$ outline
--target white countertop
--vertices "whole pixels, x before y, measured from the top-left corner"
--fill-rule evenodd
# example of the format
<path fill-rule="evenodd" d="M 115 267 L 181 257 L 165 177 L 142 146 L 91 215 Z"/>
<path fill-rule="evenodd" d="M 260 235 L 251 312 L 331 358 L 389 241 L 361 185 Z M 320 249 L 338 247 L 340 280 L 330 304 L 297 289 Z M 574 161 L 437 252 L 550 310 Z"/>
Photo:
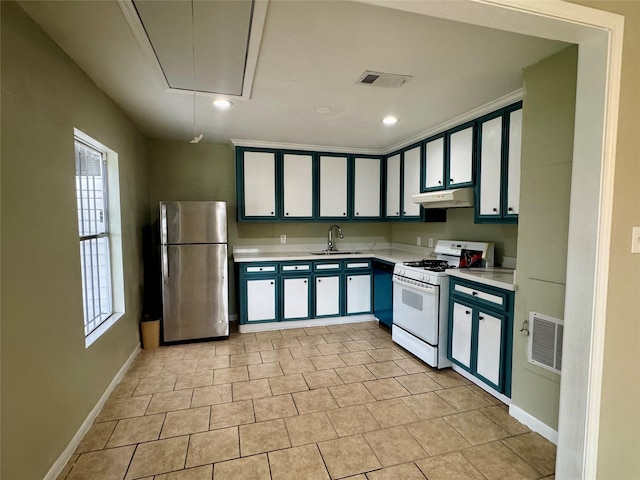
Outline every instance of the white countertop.
<path fill-rule="evenodd" d="M 515 281 L 515 271 L 511 269 L 499 267 L 488 267 L 486 268 L 474 268 L 452 269 L 446 270 L 446 273 L 453 277 L 461 278 L 467 280 L 494 287 L 512 291 L 518 290 Z"/>
<path fill-rule="evenodd" d="M 311 260 L 322 261 L 334 259 L 347 259 L 372 258 L 387 261 L 393 263 L 408 261 L 419 260 L 425 258 L 425 254 L 420 252 L 409 251 L 393 248 L 387 248 L 385 249 L 359 250 L 361 253 L 356 254 L 350 253 L 326 255 L 311 254 L 310 251 L 269 251 L 247 252 L 234 252 L 233 257 L 235 262 L 241 263 L 248 262 L 283 261 L 300 261 Z"/>

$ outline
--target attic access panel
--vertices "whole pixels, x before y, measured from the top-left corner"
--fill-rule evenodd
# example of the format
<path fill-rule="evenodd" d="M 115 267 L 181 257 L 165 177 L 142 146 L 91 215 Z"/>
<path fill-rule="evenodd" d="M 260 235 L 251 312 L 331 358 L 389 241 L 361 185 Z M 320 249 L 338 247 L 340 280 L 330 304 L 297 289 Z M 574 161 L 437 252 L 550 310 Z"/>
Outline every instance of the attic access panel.
<path fill-rule="evenodd" d="M 194 90 L 194 75 L 192 45 L 195 45 L 196 91 L 227 95 L 242 95 L 253 8 L 253 0 L 213 1 L 194 1 L 194 39 L 192 43 L 192 1 L 171 0 L 167 1 L 134 0 L 133 4 L 169 86 L 175 89 Z"/>

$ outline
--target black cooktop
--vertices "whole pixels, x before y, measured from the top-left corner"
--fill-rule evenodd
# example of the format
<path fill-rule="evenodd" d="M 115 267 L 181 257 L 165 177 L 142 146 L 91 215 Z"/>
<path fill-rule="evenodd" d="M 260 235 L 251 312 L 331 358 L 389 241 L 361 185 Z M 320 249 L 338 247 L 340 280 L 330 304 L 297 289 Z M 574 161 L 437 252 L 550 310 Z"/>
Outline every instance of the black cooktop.
<path fill-rule="evenodd" d="M 406 266 L 418 268 L 423 268 L 423 269 L 435 272 L 443 272 L 447 269 L 454 268 L 456 267 L 450 265 L 446 260 L 428 259 L 422 259 L 424 260 L 406 262 L 402 263 Z"/>

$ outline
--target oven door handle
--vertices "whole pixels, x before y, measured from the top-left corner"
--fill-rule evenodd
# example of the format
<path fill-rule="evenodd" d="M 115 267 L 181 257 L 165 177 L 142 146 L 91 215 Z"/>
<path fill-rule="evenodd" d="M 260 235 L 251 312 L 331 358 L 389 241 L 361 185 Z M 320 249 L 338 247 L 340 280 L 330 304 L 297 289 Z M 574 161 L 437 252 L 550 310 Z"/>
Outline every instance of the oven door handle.
<path fill-rule="evenodd" d="M 433 285 L 422 283 L 418 285 L 412 283 L 408 283 L 402 280 L 396 279 L 398 278 L 393 277 L 391 281 L 399 286 L 409 289 L 412 289 L 418 291 L 429 294 L 437 294 L 437 287 Z"/>

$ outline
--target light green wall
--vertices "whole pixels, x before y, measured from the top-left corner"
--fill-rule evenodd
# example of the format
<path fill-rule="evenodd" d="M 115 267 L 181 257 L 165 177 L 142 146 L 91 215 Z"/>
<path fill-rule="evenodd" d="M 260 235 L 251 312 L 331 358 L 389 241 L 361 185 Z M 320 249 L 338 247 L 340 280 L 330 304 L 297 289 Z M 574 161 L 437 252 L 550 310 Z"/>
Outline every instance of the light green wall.
<path fill-rule="evenodd" d="M 138 345 L 138 320 L 141 313 L 142 293 L 141 227 L 148 221 L 148 200 L 146 147 L 143 137 L 120 110 L 58 47 L 14 2 L 2 1 L 1 5 L 2 137 L 2 175 L 1 182 L 2 230 L 1 251 L 2 261 L 0 306 L 2 310 L 1 377 L 2 384 L 1 421 L 2 452 L 0 476 L 6 480 L 42 478 L 61 454 L 117 373 Z M 109 331 L 87 349 L 83 331 L 82 296 L 75 190 L 74 126 L 119 153 L 126 313 Z"/>
<path fill-rule="evenodd" d="M 229 145 L 200 143 L 191 145 L 187 139 L 183 142 L 153 139 L 148 141 L 151 215 L 150 221 L 156 233 L 159 212 L 158 203 L 162 200 L 222 200 L 228 202 L 228 233 L 230 269 L 229 296 L 230 314 L 237 314 L 237 303 L 235 291 L 235 274 L 231 257 L 233 246 L 254 245 L 275 245 L 280 243 L 280 234 L 286 234 L 288 244 L 295 244 L 315 242 L 326 242 L 328 228 L 331 223 L 236 223 L 235 163 L 233 146 Z M 391 225 L 387 223 L 374 223 L 340 222 L 345 238 L 338 241 L 338 247 L 347 245 L 351 242 L 371 240 L 382 242 L 389 242 L 391 237 Z"/>
<path fill-rule="evenodd" d="M 560 376 L 527 362 L 528 337 L 518 331 L 531 310 L 560 319 L 564 318 L 566 267 L 573 144 L 577 64 L 577 47 L 571 47 L 524 70 L 525 93 L 523 103 L 523 138 L 521 168 L 521 189 L 518 240 L 517 290 L 514 325 L 512 402 L 551 428 L 558 430 Z"/>
<path fill-rule="evenodd" d="M 393 242 L 411 245 L 416 245 L 417 235 L 421 237 L 422 245 L 426 247 L 429 238 L 434 238 L 434 242 L 440 239 L 451 240 L 468 240 L 493 242 L 495 246 L 495 259 L 497 264 L 501 264 L 502 256 L 517 257 L 517 245 L 518 225 L 474 224 L 474 217 L 473 208 L 453 208 L 447 210 L 447 223 L 394 223 L 392 229 L 392 236 Z"/>

